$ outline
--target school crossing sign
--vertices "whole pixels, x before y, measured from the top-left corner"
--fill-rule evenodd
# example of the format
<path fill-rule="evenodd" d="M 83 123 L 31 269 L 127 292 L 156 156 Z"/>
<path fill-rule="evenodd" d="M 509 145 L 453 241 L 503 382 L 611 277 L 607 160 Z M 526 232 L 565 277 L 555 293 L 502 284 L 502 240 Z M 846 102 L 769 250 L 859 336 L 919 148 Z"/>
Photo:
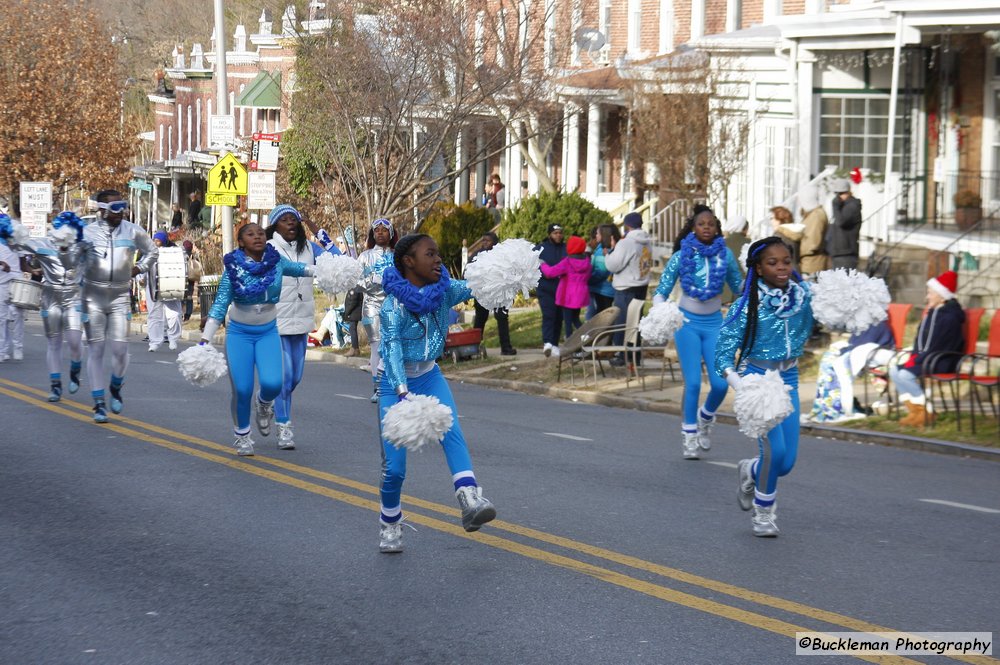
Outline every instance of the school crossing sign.
<path fill-rule="evenodd" d="M 231 154 L 225 154 L 209 172 L 208 178 L 207 195 L 214 195 L 245 196 L 248 192 L 248 177 L 246 168 Z"/>

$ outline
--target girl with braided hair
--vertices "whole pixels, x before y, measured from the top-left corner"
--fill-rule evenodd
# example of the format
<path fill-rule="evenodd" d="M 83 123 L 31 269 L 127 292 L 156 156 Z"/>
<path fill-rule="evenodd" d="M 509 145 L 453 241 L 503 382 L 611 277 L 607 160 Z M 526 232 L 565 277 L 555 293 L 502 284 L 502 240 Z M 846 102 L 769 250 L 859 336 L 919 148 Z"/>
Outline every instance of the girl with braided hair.
<path fill-rule="evenodd" d="M 442 262 L 437 243 L 424 233 L 403 236 L 395 245 L 394 265 L 385 269 L 380 280 L 387 296 L 380 312 L 381 330 L 379 388 L 379 423 L 390 407 L 407 398 L 408 393 L 433 396 L 452 411 L 453 423 L 441 442 L 462 514 L 462 526 L 471 533 L 496 517 L 496 510 L 477 483 L 451 391 L 436 362 L 443 349 L 448 329 L 450 308 L 473 297 L 465 281 L 451 278 Z M 380 491 L 380 551 L 388 554 L 402 551 L 402 528 L 401 493 L 406 467 L 406 448 L 399 448 L 382 438 L 382 481 Z"/>
<path fill-rule="evenodd" d="M 726 283 L 735 294 L 741 290 L 742 274 L 735 258 L 726 246 L 719 221 L 711 209 L 702 206 L 687 222 L 679 234 L 674 252 L 664 270 L 653 298 L 654 304 L 666 301 L 679 279 L 682 290 L 678 306 L 684 314 L 684 323 L 674 336 L 685 385 L 682 428 L 683 438 L 682 454 L 685 459 L 698 460 L 701 450 L 709 450 L 711 429 L 715 421 L 715 413 L 727 393 L 727 382 L 712 370 L 722 321 L 722 290 Z M 703 360 L 708 370 L 710 390 L 703 407 L 699 408 Z"/>
<path fill-rule="evenodd" d="M 769 370 L 779 371 L 784 384 L 791 387 L 792 413 L 764 437 L 758 438 L 759 454 L 756 459 L 744 459 L 738 463 L 739 485 L 738 503 L 743 510 L 752 510 L 752 528 L 755 536 L 774 537 L 778 535 L 775 513 L 776 479 L 789 473 L 795 463 L 799 438 L 800 410 L 798 391 L 798 361 L 813 327 L 810 286 L 792 268 L 792 251 L 780 238 L 773 236 L 754 242 L 749 248 L 746 264 L 748 271 L 742 295 L 732 306 L 722 327 L 715 358 L 715 369 L 736 392 L 741 388 L 741 375 L 762 374 Z"/>

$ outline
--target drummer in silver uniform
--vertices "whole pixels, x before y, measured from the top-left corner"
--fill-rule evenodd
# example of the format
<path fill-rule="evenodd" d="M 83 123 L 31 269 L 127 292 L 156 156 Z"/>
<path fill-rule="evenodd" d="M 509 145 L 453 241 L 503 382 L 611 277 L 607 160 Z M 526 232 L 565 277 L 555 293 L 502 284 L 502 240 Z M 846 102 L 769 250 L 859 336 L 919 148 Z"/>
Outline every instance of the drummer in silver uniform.
<path fill-rule="evenodd" d="M 370 347 L 370 369 L 373 379 L 374 387 L 371 399 L 373 403 L 378 401 L 378 378 L 380 331 L 380 322 L 379 313 L 385 298 L 385 293 L 382 287 L 382 274 L 386 268 L 393 265 L 393 249 L 397 240 L 397 235 L 389 219 L 380 218 L 372 222 L 367 239 L 367 250 L 361 253 L 358 259 L 364 269 L 359 285 L 363 291 L 362 324 L 366 331 Z"/>
<path fill-rule="evenodd" d="M 85 245 L 81 242 L 86 222 L 74 213 L 67 211 L 57 216 L 47 238 L 30 238 L 19 244 L 11 243 L 12 248 L 33 255 L 41 267 L 42 273 L 41 316 L 48 345 L 46 357 L 50 378 L 51 391 L 48 398 L 50 402 L 59 402 L 62 394 L 61 374 L 63 354 L 62 350 L 64 337 L 70 351 L 70 377 L 68 389 L 71 394 L 76 393 L 79 388 L 82 363 L 82 307 L 80 293 L 80 267 L 84 254 Z"/>
<path fill-rule="evenodd" d="M 128 346 L 127 337 L 131 315 L 130 302 L 130 287 L 132 278 L 141 273 L 146 274 L 157 259 L 158 250 L 146 232 L 139 226 L 123 219 L 128 206 L 119 191 L 103 190 L 95 196 L 100 213 L 97 221 L 87 226 L 84 233 L 84 240 L 87 244 L 82 286 L 84 325 L 88 341 L 88 375 L 94 401 L 94 421 L 103 424 L 109 420 L 105 404 L 104 363 L 105 346 L 110 346 L 111 355 L 110 408 L 113 413 L 121 413 L 123 406 L 121 391 L 128 362 Z M 135 256 L 137 251 L 142 255 L 137 262 Z"/>
<path fill-rule="evenodd" d="M 20 256 L 8 246 L 13 233 L 13 222 L 7 214 L 0 214 L 0 363 L 10 359 L 23 360 L 23 312 L 8 301 L 10 295 L 11 281 L 22 276 Z"/>

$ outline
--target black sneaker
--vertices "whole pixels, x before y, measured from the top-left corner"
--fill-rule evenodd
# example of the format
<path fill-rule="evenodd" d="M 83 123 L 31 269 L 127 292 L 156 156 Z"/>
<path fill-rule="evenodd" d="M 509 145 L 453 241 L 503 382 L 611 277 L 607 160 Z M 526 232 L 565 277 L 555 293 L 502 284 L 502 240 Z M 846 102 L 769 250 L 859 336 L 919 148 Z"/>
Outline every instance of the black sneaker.
<path fill-rule="evenodd" d="M 509 348 L 511 349 L 505 349 L 501 350 L 501 355 L 504 356 L 512 356 L 517 355 L 517 350 L 513 348 Z"/>
<path fill-rule="evenodd" d="M 616 356 L 612 358 L 608 361 L 610 366 L 620 367 L 624 367 L 626 363 L 624 359 Z"/>

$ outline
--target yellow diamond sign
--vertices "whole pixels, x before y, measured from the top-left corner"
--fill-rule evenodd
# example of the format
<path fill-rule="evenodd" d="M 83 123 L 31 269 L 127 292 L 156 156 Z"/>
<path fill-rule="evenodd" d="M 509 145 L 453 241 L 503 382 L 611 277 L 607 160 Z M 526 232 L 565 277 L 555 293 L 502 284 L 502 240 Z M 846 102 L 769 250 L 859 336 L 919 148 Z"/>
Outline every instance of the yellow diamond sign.
<path fill-rule="evenodd" d="M 246 168 L 231 154 L 227 154 L 209 171 L 207 193 L 211 195 L 247 195 L 248 189 L 248 178 Z"/>

